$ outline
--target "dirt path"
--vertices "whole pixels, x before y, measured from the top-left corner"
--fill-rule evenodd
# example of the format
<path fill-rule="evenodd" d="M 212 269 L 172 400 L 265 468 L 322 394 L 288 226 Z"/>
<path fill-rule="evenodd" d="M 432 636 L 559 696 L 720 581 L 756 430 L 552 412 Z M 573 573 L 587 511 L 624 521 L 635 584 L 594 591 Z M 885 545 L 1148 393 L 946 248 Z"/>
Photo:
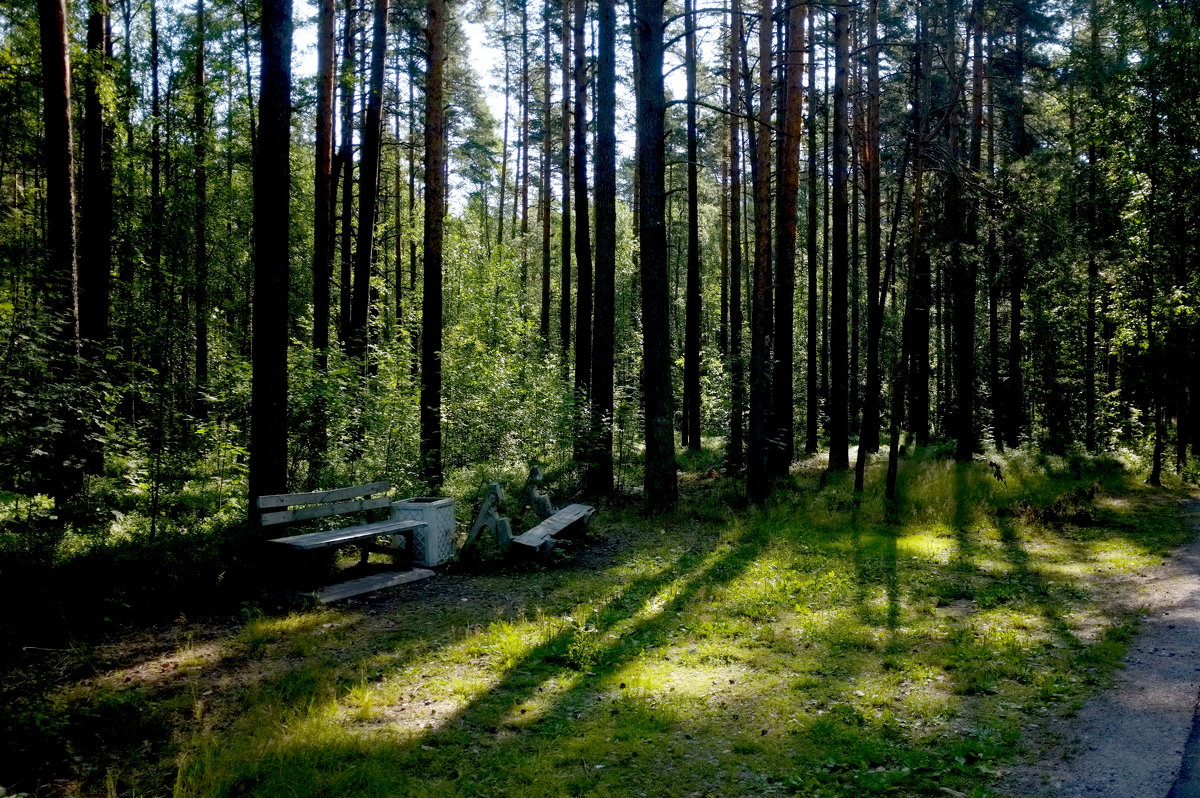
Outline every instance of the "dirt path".
<path fill-rule="evenodd" d="M 1114 686 L 1087 703 L 1065 732 L 1065 740 L 1037 762 L 1015 768 L 996 787 L 1002 794 L 1016 796 L 1140 798 L 1193 798 L 1200 783 L 1200 762 L 1185 762 L 1185 749 L 1193 761 L 1200 752 L 1200 739 L 1189 741 L 1200 693 L 1200 533 L 1162 566 L 1138 575 L 1130 605 L 1144 607 L 1147 615 Z M 1195 531 L 1200 532 L 1200 501 L 1183 502 L 1183 512 Z"/>

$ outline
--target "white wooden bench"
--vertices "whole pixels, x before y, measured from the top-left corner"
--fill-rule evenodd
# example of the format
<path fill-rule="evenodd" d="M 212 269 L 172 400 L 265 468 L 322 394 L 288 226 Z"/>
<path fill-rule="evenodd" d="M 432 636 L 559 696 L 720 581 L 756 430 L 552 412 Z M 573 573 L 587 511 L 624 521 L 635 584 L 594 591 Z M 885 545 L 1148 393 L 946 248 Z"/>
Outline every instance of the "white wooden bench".
<path fill-rule="evenodd" d="M 275 538 L 269 542 L 297 551 L 311 551 L 352 544 L 361 549 L 360 563 L 365 564 L 371 552 L 391 555 L 395 570 L 371 575 L 324 587 L 315 597 L 324 604 L 372 591 L 435 576 L 431 570 L 412 567 L 413 531 L 424 526 L 423 522 L 408 520 L 384 520 L 335 529 Z M 310 493 L 269 495 L 257 497 L 260 525 L 267 526 L 353 513 L 367 513 L 373 510 L 390 507 L 390 500 L 386 494 L 390 488 L 388 481 Z M 384 536 L 390 537 L 390 545 L 380 545 L 377 539 Z"/>

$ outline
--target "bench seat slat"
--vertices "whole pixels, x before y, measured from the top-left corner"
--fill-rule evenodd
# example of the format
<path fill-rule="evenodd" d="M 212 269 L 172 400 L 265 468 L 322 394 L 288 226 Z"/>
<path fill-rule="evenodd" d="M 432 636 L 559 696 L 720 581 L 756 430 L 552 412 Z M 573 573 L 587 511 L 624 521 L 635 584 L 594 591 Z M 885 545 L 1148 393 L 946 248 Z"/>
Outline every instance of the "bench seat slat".
<path fill-rule="evenodd" d="M 595 508 L 586 504 L 571 504 L 559 510 L 552 515 L 521 535 L 513 538 L 511 542 L 532 548 L 539 549 L 545 544 L 548 539 L 561 532 L 570 526 L 581 521 L 588 521 L 595 512 Z"/>
<path fill-rule="evenodd" d="M 366 539 L 379 535 L 392 534 L 405 530 L 421 528 L 425 526 L 425 522 L 406 520 L 387 520 L 346 528 L 298 535 L 273 539 L 269 542 L 277 543 L 299 550 L 308 550 L 331 547 Z"/>
<path fill-rule="evenodd" d="M 409 571 L 399 572 L 388 572 L 371 575 L 328 586 L 320 591 L 316 598 L 322 603 L 329 603 L 376 590 L 416 581 L 434 576 L 435 572 L 425 569 L 415 568 Z"/>
<path fill-rule="evenodd" d="M 332 502 L 379 493 L 386 493 L 390 488 L 390 482 L 383 481 L 337 489 L 307 493 L 266 495 L 258 497 L 257 502 L 258 509 L 265 509 L 285 507 L 301 504 L 314 504 Z"/>
<path fill-rule="evenodd" d="M 338 502 L 330 504 L 318 505 L 262 514 L 260 523 L 265 526 L 275 524 L 306 520 L 355 512 L 365 511 L 387 507 L 391 503 L 387 495 L 372 498 Z"/>

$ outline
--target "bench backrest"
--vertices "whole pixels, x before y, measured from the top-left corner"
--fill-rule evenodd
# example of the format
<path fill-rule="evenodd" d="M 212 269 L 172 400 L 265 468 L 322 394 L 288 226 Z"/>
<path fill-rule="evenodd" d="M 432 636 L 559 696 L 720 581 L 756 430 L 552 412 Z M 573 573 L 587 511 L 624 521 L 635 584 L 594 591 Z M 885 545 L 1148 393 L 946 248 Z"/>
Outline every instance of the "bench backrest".
<path fill-rule="evenodd" d="M 274 512 L 261 512 L 259 520 L 263 526 L 318 518 L 387 507 L 391 503 L 387 493 L 391 486 L 387 481 L 367 484 L 331 490 L 306 493 L 266 495 L 257 498 L 257 507 L 262 510 L 300 506 L 295 509 L 279 509 Z"/>

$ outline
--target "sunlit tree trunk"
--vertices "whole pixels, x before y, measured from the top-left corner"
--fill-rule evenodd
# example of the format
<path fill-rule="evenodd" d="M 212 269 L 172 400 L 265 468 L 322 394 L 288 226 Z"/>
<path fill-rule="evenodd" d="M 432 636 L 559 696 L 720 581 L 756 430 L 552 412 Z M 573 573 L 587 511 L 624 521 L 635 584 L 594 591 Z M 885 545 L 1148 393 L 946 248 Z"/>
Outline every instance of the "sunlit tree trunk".
<path fill-rule="evenodd" d="M 642 285 L 643 362 L 643 387 L 646 446 L 644 476 L 645 494 L 648 508 L 656 511 L 667 510 L 676 506 L 678 495 L 672 414 L 671 368 L 668 305 L 667 243 L 665 220 L 665 168 L 664 145 L 665 103 L 663 82 L 664 36 L 663 3 L 658 0 L 636 0 L 635 24 L 637 68 L 637 155 L 639 175 L 639 260 Z"/>
<path fill-rule="evenodd" d="M 427 56 L 425 114 L 425 168 L 424 267 L 422 317 L 422 366 L 420 399 L 421 475 L 432 490 L 441 486 L 443 479 L 441 417 L 442 393 L 442 321 L 443 221 L 446 209 L 446 148 L 444 72 L 446 60 L 445 29 L 447 9 L 446 0 L 427 0 Z"/>
<path fill-rule="evenodd" d="M 375 254 L 374 236 L 379 204 L 380 166 L 382 143 L 382 111 L 384 80 L 386 68 L 387 22 L 389 0 L 376 0 L 373 18 L 373 38 L 368 96 L 360 156 L 359 222 L 355 253 L 349 343 L 347 351 L 353 357 L 365 360 L 368 340 L 368 318 L 371 296 L 370 283 Z"/>
<path fill-rule="evenodd" d="M 830 450 L 828 468 L 830 472 L 848 469 L 848 363 L 847 359 L 848 287 L 848 211 L 847 166 L 848 126 L 847 101 L 849 47 L 847 12 L 839 7 L 834 10 L 835 70 L 833 97 L 832 188 L 830 318 L 830 387 L 828 416 L 830 420 Z"/>
<path fill-rule="evenodd" d="M 816 76 L 816 6 L 808 5 L 808 18 L 810 53 L 808 73 L 809 105 L 807 120 L 808 178 L 807 184 L 806 245 L 807 288 L 805 451 L 809 455 L 817 452 L 819 445 L 820 394 L 819 385 L 819 356 L 818 264 L 817 233 L 818 229 L 817 168 L 817 102 L 818 94 Z"/>
<path fill-rule="evenodd" d="M 561 39 L 561 79 L 562 95 L 561 118 L 561 224 L 560 239 L 561 243 L 560 318 L 560 342 L 565 380 L 569 366 L 571 347 L 571 262 L 572 258 L 571 199 L 571 103 L 570 36 L 571 32 L 570 15 L 570 0 L 561 0 L 562 11 L 560 27 Z"/>
<path fill-rule="evenodd" d="M 261 33 L 261 91 L 259 105 L 259 125 L 262 137 L 272 144 L 256 153 L 254 170 L 255 290 L 253 304 L 253 363 L 249 489 L 252 517 L 256 517 L 255 497 L 287 491 L 287 363 L 290 257 L 290 165 L 292 13 L 291 0 L 262 0 Z"/>
<path fill-rule="evenodd" d="M 597 130 L 595 158 L 596 238 L 595 305 L 592 387 L 591 436 L 592 445 L 589 459 L 588 488 L 592 495 L 602 496 L 611 492 L 613 483 L 612 430 L 613 408 L 616 233 L 616 68 L 615 63 L 616 17 L 615 0 L 598 0 L 597 78 L 596 87 Z"/>
<path fill-rule="evenodd" d="M 783 104 L 778 116 L 781 120 L 778 181 L 776 210 L 774 355 L 775 363 L 772 388 L 772 427 L 768 452 L 768 472 L 775 477 L 786 477 L 794 454 L 794 333 L 795 256 L 796 252 L 800 146 L 803 134 L 804 8 L 800 3 L 788 3 L 786 7 L 786 32 L 782 65 L 784 79 Z"/>
<path fill-rule="evenodd" d="M 331 266 L 333 250 L 333 180 L 332 172 L 334 111 L 335 27 L 335 0 L 320 0 L 317 42 L 318 68 L 314 195 L 314 245 L 312 273 L 314 306 L 313 348 L 316 354 L 318 370 L 325 371 L 328 362 Z M 324 441 L 324 418 L 313 421 L 322 427 L 315 433 L 318 440 Z"/>
<path fill-rule="evenodd" d="M 726 469 L 733 474 L 740 473 L 745 464 L 743 431 L 745 407 L 745 368 L 742 356 L 743 305 L 742 298 L 742 228 L 740 117 L 741 104 L 739 85 L 742 39 L 741 9 L 739 0 L 732 0 L 730 20 L 728 84 L 730 107 L 733 111 L 729 118 L 730 228 L 730 347 L 729 351 L 731 406 L 729 439 L 726 454 Z"/>
<path fill-rule="evenodd" d="M 574 384 L 578 413 L 575 448 L 576 458 L 588 450 L 586 439 L 591 427 L 586 418 L 591 389 L 592 351 L 592 260 L 587 177 L 586 120 L 587 68 L 585 37 L 587 0 L 574 0 L 573 36 L 574 40 L 574 64 L 573 68 L 574 88 L 574 184 L 575 226 L 574 237 L 576 269 L 575 363 Z"/>
<path fill-rule="evenodd" d="M 685 0 L 684 12 L 687 109 L 687 255 L 685 301 L 685 327 L 683 347 L 684 361 L 682 443 L 693 452 L 701 449 L 700 389 L 700 345 L 701 307 L 699 213 L 698 190 L 698 155 L 696 65 L 696 40 L 694 0 Z"/>
<path fill-rule="evenodd" d="M 881 227 L 879 141 L 880 86 L 879 78 L 878 0 L 869 0 L 867 22 L 867 112 L 866 139 L 862 149 L 866 212 L 866 249 L 867 309 L 866 376 L 859 444 L 859 455 L 874 453 L 879 447 L 879 408 L 881 383 L 880 360 L 880 346 L 882 333 L 883 307 L 880 272 L 881 252 Z M 862 481 L 856 464 L 856 489 L 862 490 Z"/>
<path fill-rule="evenodd" d="M 770 227 L 771 137 L 772 57 L 772 0 L 761 0 L 759 15 L 759 101 L 757 125 L 757 167 L 754 179 L 754 266 L 752 286 L 749 437 L 747 457 L 747 492 L 752 501 L 762 503 L 769 493 L 769 475 L 767 461 L 771 400 L 771 341 L 773 320 L 772 301 L 773 290 L 770 257 Z"/>
<path fill-rule="evenodd" d="M 196 202 L 194 219 L 195 259 L 194 281 L 195 295 L 194 317 L 195 321 L 195 412 L 200 419 L 206 416 L 206 401 L 209 365 L 208 300 L 208 239 L 207 223 L 208 207 L 207 184 L 207 153 L 208 117 L 205 76 L 205 11 L 204 0 L 196 0 L 195 88 L 194 109 L 194 169 Z"/>
<path fill-rule="evenodd" d="M 543 0 L 543 86 L 542 163 L 541 186 L 539 196 L 542 227 L 542 269 L 541 274 L 540 333 L 544 343 L 548 349 L 550 342 L 551 310 L 551 251 L 552 247 L 551 232 L 551 137 L 552 115 L 551 107 L 550 16 L 550 0 Z"/>
<path fill-rule="evenodd" d="M 80 338 L 75 213 L 74 152 L 71 106 L 70 63 L 65 0 L 38 0 L 39 28 L 42 49 L 43 117 L 46 159 L 46 240 L 48 255 L 44 284 L 49 304 L 61 310 L 60 315 L 78 351 Z"/>
<path fill-rule="evenodd" d="M 352 256 L 353 230 L 354 165 L 353 150 L 354 95 L 356 56 L 356 5 L 348 1 L 346 8 L 340 81 L 341 103 L 341 129 L 337 163 L 341 181 L 341 223 L 339 289 L 339 338 L 343 347 L 348 347 L 351 334 L 353 260 Z"/>

